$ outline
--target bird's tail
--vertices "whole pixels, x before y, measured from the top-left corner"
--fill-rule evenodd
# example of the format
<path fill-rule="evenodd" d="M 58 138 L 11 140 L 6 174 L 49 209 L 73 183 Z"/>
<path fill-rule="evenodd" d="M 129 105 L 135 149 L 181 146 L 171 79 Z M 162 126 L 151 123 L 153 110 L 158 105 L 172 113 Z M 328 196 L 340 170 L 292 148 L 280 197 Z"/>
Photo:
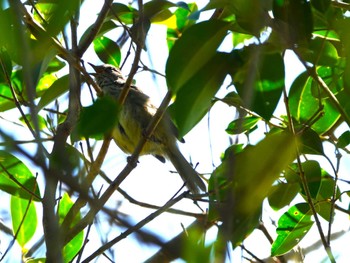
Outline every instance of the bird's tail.
<path fill-rule="evenodd" d="M 197 194 L 201 193 L 206 191 L 206 187 L 204 183 L 197 173 L 193 168 L 187 161 L 181 153 L 176 145 L 175 145 L 168 147 L 167 157 L 172 163 L 179 174 L 185 183 L 187 187 L 192 193 Z"/>

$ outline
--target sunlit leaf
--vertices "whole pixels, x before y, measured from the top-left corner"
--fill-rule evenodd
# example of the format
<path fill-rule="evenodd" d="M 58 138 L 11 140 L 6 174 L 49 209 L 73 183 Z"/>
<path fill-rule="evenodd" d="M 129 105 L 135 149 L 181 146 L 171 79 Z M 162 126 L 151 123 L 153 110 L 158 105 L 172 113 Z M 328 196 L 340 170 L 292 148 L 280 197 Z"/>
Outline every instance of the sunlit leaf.
<path fill-rule="evenodd" d="M 44 117 L 40 116 L 41 115 L 36 115 L 36 120 L 38 124 L 38 128 L 41 130 L 45 129 L 46 127 L 47 129 L 47 123 Z M 31 125 L 31 127 L 35 127 L 30 114 L 26 114 L 25 116 L 27 120 L 28 120 Z M 26 124 L 24 119 L 22 116 L 20 119 L 22 123 Z"/>
<path fill-rule="evenodd" d="M 273 243 L 271 249 L 271 256 L 276 256 L 284 254 L 291 250 L 295 246 L 301 241 L 308 232 L 314 223 L 311 219 L 312 213 L 310 209 L 309 204 L 305 203 L 300 203 L 290 208 L 286 213 L 281 216 L 278 222 L 277 234 L 278 234 L 277 238 Z"/>
<path fill-rule="evenodd" d="M 80 0 L 60 0 L 60 1 L 37 3 L 35 8 L 40 12 L 41 16 L 36 16 L 37 21 L 41 23 L 45 27 L 47 31 L 51 36 L 55 36 L 62 31 L 63 31 L 64 27 L 73 16 L 74 16 L 77 9 L 80 5 Z M 45 22 L 42 21 L 41 17 L 45 18 Z"/>
<path fill-rule="evenodd" d="M 11 214 L 12 220 L 13 232 L 18 234 L 17 235 L 16 239 L 22 248 L 23 248 L 26 243 L 32 238 L 36 230 L 37 224 L 37 218 L 36 209 L 34 203 L 30 200 L 22 199 L 15 196 L 11 196 Z"/>
<path fill-rule="evenodd" d="M 340 116 L 339 112 L 333 105 L 329 98 L 321 99 L 315 98 L 312 94 L 312 84 L 313 80 L 304 72 L 297 77 L 292 84 L 289 94 L 289 102 L 290 110 L 292 117 L 302 123 L 305 122 L 312 121 L 313 117 L 317 116 L 317 113 L 324 113 L 320 117 L 312 126 L 313 130 L 320 134 L 321 134 L 329 130 L 336 123 Z M 322 103 L 323 109 L 321 106 Z"/>
<path fill-rule="evenodd" d="M 239 134 L 247 132 L 252 129 L 256 126 L 259 120 L 261 120 L 261 118 L 253 116 L 245 116 L 247 117 L 240 118 L 235 120 L 230 123 L 226 129 L 226 132 L 229 134 Z"/>
<path fill-rule="evenodd" d="M 23 162 L 14 156 L 9 153 L 5 151 L 0 151 L 0 189 L 12 195 L 17 196 L 21 198 L 28 199 L 32 199 L 35 201 L 40 201 L 40 192 L 35 178 L 31 172 Z"/>
<path fill-rule="evenodd" d="M 39 110 L 46 106 L 46 105 L 50 103 L 66 92 L 68 91 L 69 79 L 69 77 L 70 76 L 66 75 L 56 80 L 43 94 L 38 104 L 38 108 Z"/>
<path fill-rule="evenodd" d="M 81 231 L 68 243 L 64 246 L 63 252 L 64 262 L 71 262 L 72 260 L 80 250 L 82 246 L 84 237 L 84 233 L 85 232 Z M 61 199 L 60 198 L 59 211 L 58 209 L 59 219 L 60 223 L 62 223 L 64 219 L 73 205 L 74 204 L 67 193 L 64 193 Z M 80 212 L 75 218 L 71 226 L 73 226 L 76 224 L 80 221 L 81 217 Z"/>
<path fill-rule="evenodd" d="M 94 49 L 97 55 L 101 60 L 103 62 L 106 64 L 111 64 L 115 66 L 119 66 L 120 65 L 121 57 L 121 53 L 119 47 L 116 43 L 116 42 L 104 36 L 97 38 L 93 41 L 94 47 Z"/>

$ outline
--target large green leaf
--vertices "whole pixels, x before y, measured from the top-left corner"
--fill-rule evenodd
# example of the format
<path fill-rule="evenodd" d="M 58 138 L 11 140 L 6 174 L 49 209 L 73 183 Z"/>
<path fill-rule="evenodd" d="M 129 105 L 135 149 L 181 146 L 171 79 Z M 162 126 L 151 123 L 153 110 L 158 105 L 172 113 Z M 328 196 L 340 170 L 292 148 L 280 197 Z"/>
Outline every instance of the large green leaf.
<path fill-rule="evenodd" d="M 76 10 L 80 7 L 80 0 L 62 0 L 58 1 L 48 1 L 40 2 L 36 4 L 36 10 L 38 10 L 43 18 L 45 19 L 45 23 L 38 15 L 34 17 L 45 27 L 47 31 L 51 36 L 55 36 L 59 33 L 63 31 L 64 27 L 68 22 L 75 14 Z"/>
<path fill-rule="evenodd" d="M 5 151 L 0 151 L 0 165 L 1 163 L 0 172 L 0 190 L 4 191 L 14 196 L 26 199 L 31 199 L 35 201 L 40 201 L 40 192 L 35 178 L 31 172 L 23 162 L 14 156 L 9 153 Z"/>
<path fill-rule="evenodd" d="M 42 95 L 40 100 L 38 104 L 38 109 L 40 110 L 48 104 L 50 103 L 66 92 L 68 91 L 69 81 L 69 75 L 65 75 L 55 81 Z"/>
<path fill-rule="evenodd" d="M 185 86 L 189 84 L 188 83 L 217 53 L 216 51 L 226 35 L 228 29 L 230 24 L 229 23 L 217 20 L 210 20 L 194 25 L 185 31 L 180 39 L 175 44 L 171 50 L 167 62 L 166 67 L 167 83 L 170 90 L 175 94 Z"/>
<path fill-rule="evenodd" d="M 93 42 L 95 51 L 100 60 L 107 64 L 111 64 L 115 66 L 119 66 L 120 65 L 121 57 L 121 53 L 119 47 L 116 43 L 116 42 L 104 36 L 103 36 L 96 38 Z"/>
<path fill-rule="evenodd" d="M 313 130 L 320 134 L 324 133 L 333 127 L 339 118 L 340 114 L 336 108 L 334 107 L 329 98 L 317 98 L 313 96 L 312 87 L 314 81 L 308 76 L 306 72 L 303 72 L 296 78 L 292 84 L 291 88 L 289 92 L 289 102 L 290 112 L 293 118 L 302 123 L 313 121 L 313 117 L 319 112 L 323 112 L 322 116 L 312 125 Z M 319 105 L 322 104 L 323 108 Z"/>
<path fill-rule="evenodd" d="M 12 195 L 11 200 L 11 213 L 13 229 L 13 233 L 17 233 L 16 239 L 19 244 L 23 248 L 26 243 L 32 238 L 36 230 L 37 224 L 37 218 L 36 209 L 34 203 L 30 200 L 26 200 Z"/>
<path fill-rule="evenodd" d="M 115 128 L 117 124 L 118 118 L 118 112 L 119 108 L 115 99 L 105 96 L 95 101 L 93 105 L 87 107 L 83 107 L 81 112 L 79 121 L 74 135 L 73 142 L 83 137 L 94 137 L 98 139 L 103 138 L 103 135 Z"/>
<path fill-rule="evenodd" d="M 300 203 L 290 208 L 286 213 L 281 216 L 278 222 L 278 227 L 276 231 L 278 235 L 276 239 L 273 243 L 271 249 L 271 255 L 276 256 L 284 254 L 291 250 L 291 249 L 301 241 L 308 232 L 314 223 L 311 219 L 312 213 L 307 203 Z"/>
<path fill-rule="evenodd" d="M 213 97 L 220 87 L 227 73 L 227 69 L 230 55 L 225 53 L 216 53 L 212 59 L 205 65 L 201 68 L 188 80 L 183 85 L 177 94 L 175 101 L 170 108 L 170 112 L 179 130 L 179 137 L 182 137 L 197 124 L 208 111 L 212 103 Z"/>
<path fill-rule="evenodd" d="M 300 0 L 296 1 L 294 0 L 273 0 L 273 14 L 276 19 L 284 22 L 285 31 L 283 37 L 287 39 L 288 43 L 292 44 L 294 43 L 301 44 L 305 44 L 311 38 L 313 29 L 313 21 L 310 2 L 306 0 Z"/>
<path fill-rule="evenodd" d="M 320 188 L 321 180 L 321 168 L 318 162 L 313 160 L 309 160 L 302 163 L 302 167 L 304 175 L 307 181 L 309 190 L 312 198 L 316 198 L 318 194 Z M 305 192 L 303 188 L 302 189 L 302 193 L 305 194 Z"/>
<path fill-rule="evenodd" d="M 72 260 L 80 250 L 82 246 L 84 237 L 84 233 L 85 232 L 81 231 L 68 243 L 64 246 L 63 252 L 64 262 L 71 262 Z M 64 220 L 64 219 L 73 205 L 74 204 L 67 193 L 64 193 L 61 199 L 60 198 L 59 211 L 58 209 L 59 219 L 59 220 L 61 224 Z M 75 218 L 73 222 L 72 223 L 71 227 L 78 223 L 80 221 L 81 217 L 80 212 Z"/>
<path fill-rule="evenodd" d="M 232 219 L 240 218 L 242 220 L 257 216 L 261 211 L 261 206 L 263 201 L 268 195 L 274 181 L 279 177 L 281 173 L 290 163 L 295 157 L 295 153 L 296 139 L 288 133 L 282 132 L 269 134 L 260 142 L 254 146 L 249 146 L 237 154 L 232 150 L 221 164 L 215 171 L 211 177 L 209 183 L 209 192 L 216 193 L 210 197 L 214 204 L 210 206 L 209 213 L 209 217 L 213 219 L 222 213 L 222 209 L 217 207 L 219 201 L 225 203 L 229 200 L 235 204 L 232 211 L 224 211 L 224 213 L 232 213 Z M 232 233 L 232 242 L 234 246 L 241 242 L 251 232 L 242 232 L 238 233 Z M 235 226 L 240 222 L 230 222 Z M 247 228 L 247 230 L 251 231 L 251 228 Z"/>
<path fill-rule="evenodd" d="M 268 200 L 270 205 L 274 210 L 278 210 L 290 204 L 292 201 L 300 191 L 301 189 L 300 185 L 297 183 L 279 183 L 276 185 L 272 186 L 271 191 L 268 196 Z"/>
<path fill-rule="evenodd" d="M 245 104 L 250 106 L 251 110 L 257 113 L 265 119 L 269 120 L 274 112 L 282 93 L 284 86 L 285 73 L 284 70 L 284 62 L 280 53 L 268 53 L 258 47 L 254 47 L 243 52 L 241 56 L 246 60 L 245 66 L 240 71 L 236 72 L 233 78 L 233 81 L 237 89 L 239 94 L 242 98 L 246 98 Z M 260 58 L 257 58 L 256 54 L 260 54 Z"/>

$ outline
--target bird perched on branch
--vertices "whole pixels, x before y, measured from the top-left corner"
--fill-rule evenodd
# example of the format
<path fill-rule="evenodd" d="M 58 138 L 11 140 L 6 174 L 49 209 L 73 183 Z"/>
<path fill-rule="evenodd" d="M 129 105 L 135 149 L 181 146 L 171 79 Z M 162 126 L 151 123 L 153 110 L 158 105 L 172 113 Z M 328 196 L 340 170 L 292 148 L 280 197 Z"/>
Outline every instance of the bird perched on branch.
<path fill-rule="evenodd" d="M 165 114 L 158 124 L 154 131 L 145 144 L 140 155 L 152 154 L 160 161 L 165 162 L 165 158 L 170 160 L 190 191 L 196 194 L 206 190 L 205 185 L 197 173 L 180 152 L 176 142 L 177 138 L 177 129 L 167 114 Z M 129 154 L 133 153 L 136 146 L 140 140 L 157 109 L 150 101 L 150 98 L 135 86 L 132 85 L 119 113 L 119 120 L 118 125 L 113 132 L 113 138 L 116 143 L 124 152 Z M 99 66 L 94 65 L 89 63 L 95 71 L 93 74 L 97 83 L 103 91 L 105 95 L 110 96 L 117 100 L 125 84 L 125 80 L 119 68 L 107 64 Z"/>

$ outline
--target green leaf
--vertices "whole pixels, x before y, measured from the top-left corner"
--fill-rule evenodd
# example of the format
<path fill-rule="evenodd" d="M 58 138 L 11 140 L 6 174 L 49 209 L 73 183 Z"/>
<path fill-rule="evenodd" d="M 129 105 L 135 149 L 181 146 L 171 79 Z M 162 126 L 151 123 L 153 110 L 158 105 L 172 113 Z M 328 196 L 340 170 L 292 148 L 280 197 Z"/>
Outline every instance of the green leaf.
<path fill-rule="evenodd" d="M 290 204 L 291 202 L 300 191 L 301 189 L 299 184 L 297 183 L 279 183 L 276 185 L 272 186 L 271 191 L 268 196 L 268 200 L 270 205 L 274 210 L 278 210 Z"/>
<path fill-rule="evenodd" d="M 329 41 L 323 38 L 315 38 L 310 41 L 310 43 L 307 49 L 302 49 L 301 51 L 301 55 L 304 60 L 313 63 L 311 64 L 330 66 L 335 66 L 338 61 L 338 53 L 336 49 L 333 44 Z"/>
<path fill-rule="evenodd" d="M 44 117 L 40 116 L 41 115 L 36 115 L 37 120 L 38 124 L 38 128 L 41 130 L 45 129 L 47 127 L 47 123 Z M 32 122 L 31 114 L 27 114 L 25 115 L 27 120 L 28 120 L 32 127 L 34 127 L 33 120 Z M 21 116 L 20 121 L 25 124 L 24 118 L 22 117 Z"/>
<path fill-rule="evenodd" d="M 30 200 L 26 200 L 12 195 L 11 200 L 11 214 L 12 220 L 13 232 L 17 234 L 16 240 L 20 245 L 23 249 L 26 243 L 32 238 L 36 230 L 37 224 L 37 218 L 36 209 L 34 203 Z"/>
<path fill-rule="evenodd" d="M 10 88 L 7 84 L 0 84 L 0 112 L 2 112 L 6 111 L 15 107 L 15 105 L 12 94 Z"/>
<path fill-rule="evenodd" d="M 117 26 L 112 20 L 108 20 L 102 24 L 100 29 L 95 38 L 99 38 L 100 37 L 106 33 L 116 28 L 117 28 Z M 95 26 L 93 23 L 91 26 L 87 28 L 87 29 L 83 34 L 79 41 L 79 46 L 81 43 L 81 42 L 85 41 L 85 40 L 90 33 L 95 27 Z"/>
<path fill-rule="evenodd" d="M 36 90 L 38 96 L 42 95 L 48 88 L 52 86 L 52 85 L 57 79 L 57 78 L 56 74 L 44 74 L 40 79 L 37 85 Z"/>
<path fill-rule="evenodd" d="M 227 198 L 236 205 L 231 212 L 234 216 L 233 219 L 239 218 L 241 222 L 231 222 L 232 225 L 249 220 L 250 217 L 257 218 L 261 211 L 261 206 L 263 201 L 268 195 L 273 183 L 280 175 L 280 174 L 295 157 L 295 138 L 289 134 L 284 132 L 269 134 L 255 146 L 248 146 L 242 151 L 237 154 L 233 151 L 229 151 L 230 156 L 226 156 L 223 162 L 214 172 L 210 178 L 209 185 L 210 198 L 212 204 L 209 208 L 209 218 L 214 219 L 221 218 L 220 211 L 226 211 L 219 207 L 227 203 Z M 247 232 L 241 231 L 237 236 L 232 233 L 232 242 L 235 246 L 242 241 L 251 232 L 252 221 L 250 227 L 244 228 Z"/>
<path fill-rule="evenodd" d="M 273 9 L 272 9 L 274 17 L 278 20 L 280 20 L 286 23 L 285 33 L 285 37 L 288 36 L 291 43 L 304 44 L 311 39 L 313 28 L 313 21 L 311 9 L 310 2 L 306 0 L 300 0 L 296 1 L 292 0 L 273 0 Z"/>
<path fill-rule="evenodd" d="M 137 10 L 133 9 L 133 8 L 123 4 L 119 3 L 113 3 L 110 9 L 110 13 L 107 15 L 107 19 L 117 19 L 116 16 L 124 23 L 127 24 L 133 24 L 135 17 L 136 13 L 137 15 Z"/>
<path fill-rule="evenodd" d="M 63 94 L 68 91 L 69 83 L 69 75 L 65 75 L 55 81 L 43 94 L 38 104 L 38 110 L 40 110 Z"/>
<path fill-rule="evenodd" d="M 188 83 L 217 53 L 217 49 L 225 37 L 230 24 L 219 20 L 210 20 L 193 25 L 183 33 L 182 37 L 176 42 L 171 50 L 167 61 L 166 68 L 167 83 L 170 90 L 175 94 L 185 86 L 189 84 Z"/>
<path fill-rule="evenodd" d="M 235 92 L 230 92 L 222 99 L 220 100 L 230 106 L 236 107 L 238 108 L 244 105 L 243 101 L 239 95 Z"/>
<path fill-rule="evenodd" d="M 243 133 L 248 132 L 255 127 L 256 127 L 257 123 L 262 119 L 260 117 L 250 116 L 245 116 L 247 117 L 240 118 L 235 120 L 230 123 L 226 129 L 226 132 L 229 134 L 239 134 Z"/>
<path fill-rule="evenodd" d="M 186 81 L 178 92 L 174 103 L 170 107 L 170 112 L 179 130 L 179 137 L 181 138 L 199 122 L 208 111 L 212 103 L 212 99 L 220 87 L 227 73 L 226 70 L 229 61 L 229 54 L 221 53 L 216 53 L 211 60 Z"/>
<path fill-rule="evenodd" d="M 301 241 L 308 232 L 314 223 L 311 219 L 312 212 L 311 212 L 308 203 L 299 203 L 292 207 L 285 213 L 281 216 L 278 222 L 278 227 L 276 231 L 278 235 L 276 239 L 273 243 L 271 249 L 271 256 L 276 256 L 285 254 L 289 251 Z"/>
<path fill-rule="evenodd" d="M 14 196 L 17 196 L 24 199 L 33 199 L 33 201 L 40 201 L 40 192 L 35 178 L 25 164 L 20 160 L 6 151 L 0 151 L 0 189 Z M 35 195 L 31 194 L 34 193 Z"/>
<path fill-rule="evenodd" d="M 315 114 L 323 112 L 324 114 L 312 125 L 312 129 L 319 134 L 323 134 L 333 127 L 336 123 L 340 116 L 340 114 L 336 108 L 333 105 L 328 98 L 321 99 L 316 98 L 312 95 L 311 86 L 312 88 L 313 79 L 309 78 L 306 72 L 303 72 L 295 79 L 291 86 L 289 93 L 289 100 L 290 112 L 293 118 L 302 123 L 311 121 Z M 320 106 L 320 99 L 323 106 L 323 110 Z"/>
<path fill-rule="evenodd" d="M 93 137 L 102 138 L 104 134 L 110 131 L 116 127 L 118 119 L 118 112 L 119 108 L 117 102 L 112 98 L 105 96 L 95 101 L 93 105 L 87 107 L 83 107 L 80 115 L 80 119 L 77 126 L 77 132 L 79 137 Z"/>
<path fill-rule="evenodd" d="M 37 15 L 35 16 L 38 21 L 45 27 L 47 32 L 52 36 L 55 36 L 62 31 L 63 31 L 64 27 L 68 22 L 75 14 L 76 10 L 80 7 L 80 0 L 60 0 L 60 1 L 37 3 L 36 8 L 44 18 L 46 22 L 44 23 L 41 18 Z"/>
<path fill-rule="evenodd" d="M 343 148 L 347 147 L 350 143 L 350 131 L 346 131 L 340 135 L 338 139 L 338 141 L 336 145 L 338 146 L 336 147 Z"/>
<path fill-rule="evenodd" d="M 0 67 L 0 83 L 7 83 L 6 76 L 7 75 L 9 79 L 10 78 L 12 70 L 12 62 L 10 56 L 8 52 L 5 48 L 1 47 L 0 48 L 0 61 L 2 66 L 3 64 L 3 67 Z M 4 66 L 5 71 L 4 73 L 3 68 Z"/>
<path fill-rule="evenodd" d="M 302 164 L 302 168 L 307 181 L 309 190 L 312 198 L 316 198 L 317 194 L 318 195 L 321 183 L 321 168 L 318 162 L 316 161 L 310 160 L 303 163 Z M 305 196 L 306 195 L 304 190 L 302 187 L 302 192 Z"/>
<path fill-rule="evenodd" d="M 154 0 L 148 2 L 144 4 L 144 16 L 148 18 L 152 23 L 157 22 L 159 22 L 167 19 L 173 15 L 169 10 L 169 8 L 174 7 L 177 5 L 169 1 L 163 0 Z"/>
<path fill-rule="evenodd" d="M 72 260 L 80 250 L 82 246 L 84 237 L 84 233 L 85 232 L 81 231 L 68 243 L 64 246 L 63 252 L 64 262 L 71 262 Z M 59 220 L 61 224 L 64 220 L 64 219 L 73 205 L 74 204 L 67 193 L 66 194 L 65 192 L 60 200 L 59 211 L 58 209 L 59 219 Z M 78 213 L 71 225 L 71 227 L 75 225 L 81 220 L 81 216 L 80 213 Z"/>
<path fill-rule="evenodd" d="M 121 57 L 121 53 L 118 45 L 112 40 L 106 37 L 102 36 L 103 37 L 96 38 L 93 42 L 95 51 L 100 60 L 106 64 L 110 64 L 115 66 L 119 66 L 120 65 Z"/>
<path fill-rule="evenodd" d="M 168 49 L 171 50 L 174 44 L 182 35 L 184 31 L 196 23 L 197 17 L 196 19 L 190 18 L 191 14 L 194 14 L 198 9 L 196 3 L 186 4 L 186 7 L 182 6 L 181 5 L 182 2 L 178 2 L 179 8 L 174 13 L 175 22 L 171 23 L 167 23 L 167 41 Z"/>
<path fill-rule="evenodd" d="M 265 17 L 266 13 L 266 10 L 271 10 L 270 1 L 257 1 L 235 0 L 236 1 L 211 0 L 208 4 L 203 10 L 218 9 L 223 9 L 223 17 L 226 18 L 230 16 L 235 18 L 237 25 L 238 25 L 237 30 L 241 32 L 248 33 L 257 36 L 259 36 L 261 29 L 266 26 L 266 21 Z M 221 19 L 221 13 L 220 16 Z"/>
<path fill-rule="evenodd" d="M 244 67 L 235 74 L 233 81 L 241 98 L 248 98 L 244 105 L 251 105 L 251 110 L 257 113 L 266 120 L 270 119 L 280 99 L 284 86 L 285 73 L 284 70 L 284 62 L 280 53 L 269 53 L 256 49 L 259 47 L 254 47 L 248 50 L 246 57 L 248 58 Z M 253 89 L 251 92 L 251 96 L 246 96 L 247 89 Z M 257 60 L 255 54 L 261 52 L 261 57 Z M 247 86 L 247 80 L 249 84 L 251 82 L 253 83 L 249 86 Z M 252 74 L 254 77 L 254 81 L 252 81 Z M 275 65 L 272 68 L 271 65 Z"/>
<path fill-rule="evenodd" d="M 301 152 L 304 154 L 311 154 L 322 155 L 324 154 L 322 141 L 317 133 L 311 129 L 306 129 L 302 134 L 300 138 L 301 140 L 301 146 L 302 144 Z"/>

